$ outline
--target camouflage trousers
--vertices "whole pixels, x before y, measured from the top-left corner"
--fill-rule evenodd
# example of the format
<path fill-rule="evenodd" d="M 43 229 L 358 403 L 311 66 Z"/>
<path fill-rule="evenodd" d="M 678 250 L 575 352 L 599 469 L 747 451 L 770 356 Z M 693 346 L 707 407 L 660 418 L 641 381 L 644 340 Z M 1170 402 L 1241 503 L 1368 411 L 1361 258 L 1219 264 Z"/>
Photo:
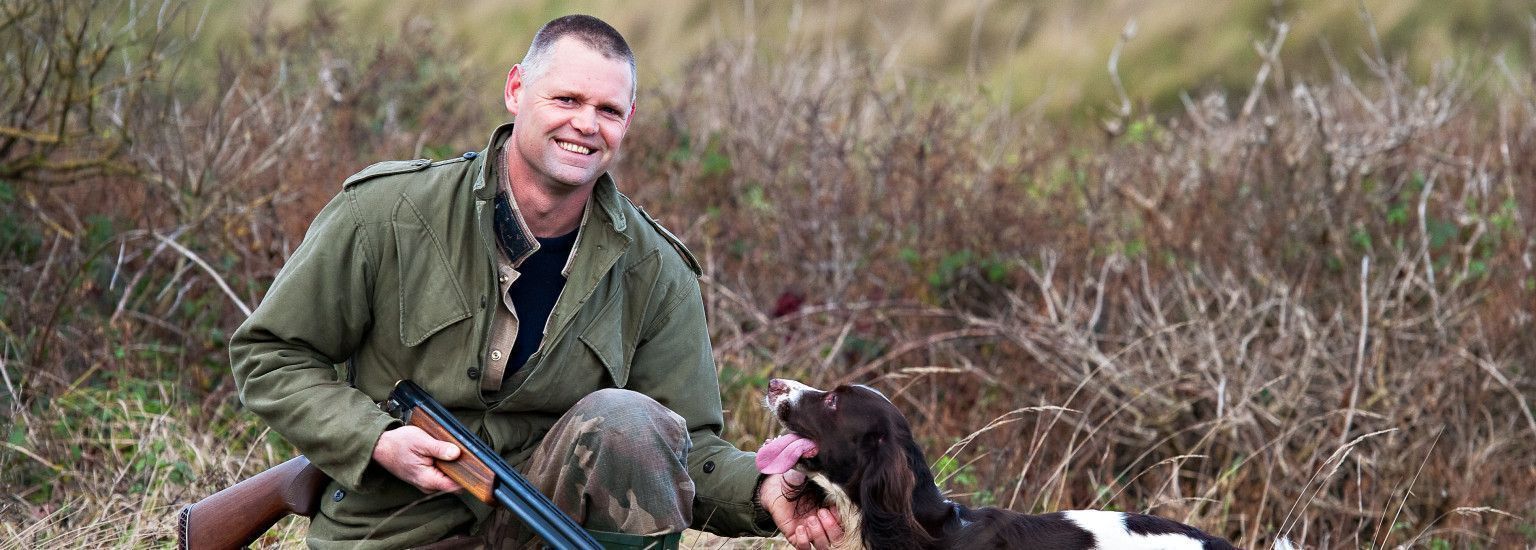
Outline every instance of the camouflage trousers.
<path fill-rule="evenodd" d="M 555 424 L 520 469 L 526 478 L 557 506 L 589 530 L 644 535 L 679 534 L 690 525 L 695 486 L 688 473 L 686 460 L 691 443 L 683 418 L 647 396 L 633 391 L 609 388 L 595 392 L 582 399 Z M 488 547 L 529 547 L 534 534 L 506 509 L 497 508 L 482 526 L 478 537 Z"/>

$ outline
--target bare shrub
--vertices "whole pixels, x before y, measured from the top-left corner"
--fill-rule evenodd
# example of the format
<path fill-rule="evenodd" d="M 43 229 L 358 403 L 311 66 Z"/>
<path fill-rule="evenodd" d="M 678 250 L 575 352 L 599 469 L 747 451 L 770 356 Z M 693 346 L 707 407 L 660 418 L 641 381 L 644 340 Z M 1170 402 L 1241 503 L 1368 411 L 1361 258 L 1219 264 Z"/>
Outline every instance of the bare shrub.
<path fill-rule="evenodd" d="M 4 52 L 0 92 L 0 179 L 62 184 L 75 183 L 94 176 L 130 174 L 135 168 L 122 158 L 129 140 L 126 130 L 138 113 L 145 80 L 153 79 L 167 50 L 167 29 L 158 18 L 179 10 L 179 5 L 152 6 L 105 0 L 82 2 L 9 2 L 0 8 L 0 43 Z"/>
<path fill-rule="evenodd" d="M 635 193 L 683 231 L 709 267 L 707 293 L 731 417 L 748 447 L 773 426 L 753 404 L 766 377 L 791 376 L 819 384 L 859 381 L 885 388 L 910 415 L 949 491 L 959 499 L 1032 511 L 1091 506 L 1150 511 L 1189 521 L 1258 547 L 1284 534 L 1321 547 L 1407 545 L 1436 539 L 1460 546 L 1530 543 L 1517 518 L 1536 510 L 1536 482 L 1520 464 L 1534 449 L 1530 331 L 1532 191 L 1515 184 L 1531 174 L 1529 86 L 1507 86 L 1448 70 L 1421 84 L 1381 61 L 1369 81 L 1302 82 L 1274 72 L 1273 83 L 1236 112 L 1220 92 L 1204 95 L 1180 116 L 1131 115 L 1109 136 L 1077 133 L 1040 118 L 995 107 L 983 96 L 887 77 L 874 62 L 846 52 L 779 52 L 784 63 L 729 45 L 697 61 L 685 79 L 692 86 L 659 91 L 665 115 L 634 129 L 644 146 L 627 163 Z M 786 296 L 805 300 L 801 307 L 775 312 Z"/>
<path fill-rule="evenodd" d="M 199 14 L 179 3 L 96 2 L 85 5 L 25 0 L 4 5 L 12 24 L 0 30 L 0 40 L 27 44 L 46 61 L 83 43 L 92 55 L 117 52 L 93 72 L 95 83 L 8 74 L 28 94 L 69 124 L 43 142 L 13 135 L 21 161 L 5 156 L 0 185 L 0 324 L 4 337 L 0 471 L 0 547 L 87 547 L 169 539 L 176 508 L 292 454 L 292 449 L 239 411 L 228 369 L 225 339 L 259 298 L 315 213 L 348 174 L 383 156 L 406 159 L 449 146 L 443 135 L 480 117 L 458 94 L 474 88 L 428 28 L 401 29 L 408 39 L 369 43 L 338 33 L 331 14 L 322 10 L 295 28 L 273 28 L 258 14 L 242 47 L 221 49 L 217 59 L 202 63 L 182 52 L 198 38 Z M 27 123 L 48 118 L 26 118 L 28 106 L 8 105 L 4 116 Z M 303 526 L 294 522 L 274 540 L 292 542 Z M 56 65 L 39 64 L 38 74 L 68 72 Z M 30 71 L 36 57 L 8 57 Z M 71 96 L 70 86 L 80 86 L 97 96 Z M 157 63 L 127 65 L 140 54 Z M 110 81 L 114 70 L 132 78 Z M 80 28 L 80 37 L 55 31 Z"/>

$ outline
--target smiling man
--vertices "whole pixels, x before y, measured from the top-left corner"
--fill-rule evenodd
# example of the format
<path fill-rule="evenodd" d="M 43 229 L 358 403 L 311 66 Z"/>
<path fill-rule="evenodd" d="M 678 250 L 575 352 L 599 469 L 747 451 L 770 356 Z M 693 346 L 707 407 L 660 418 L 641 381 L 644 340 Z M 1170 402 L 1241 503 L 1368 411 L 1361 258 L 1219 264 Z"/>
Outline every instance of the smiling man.
<path fill-rule="evenodd" d="M 514 546 L 531 537 L 505 510 L 488 508 L 464 494 L 431 463 L 456 458 L 456 448 L 391 418 L 377 407 L 398 379 L 412 379 L 427 390 L 567 512 L 590 530 L 621 534 L 637 547 L 672 542 L 689 526 L 728 536 L 771 533 L 776 526 L 801 548 L 826 547 L 841 531 L 826 509 L 795 517 L 782 476 L 757 474 L 753 457 L 720 438 L 723 417 L 694 258 L 679 241 L 620 193 L 609 173 L 634 113 L 636 71 L 632 53 L 619 32 L 592 16 L 566 16 L 541 28 L 526 56 L 508 75 L 503 100 L 514 121 L 495 130 L 486 149 L 449 160 L 385 161 L 354 174 L 321 213 L 256 310 L 231 339 L 232 363 L 243 402 L 332 477 L 308 540 L 313 547 Z"/>

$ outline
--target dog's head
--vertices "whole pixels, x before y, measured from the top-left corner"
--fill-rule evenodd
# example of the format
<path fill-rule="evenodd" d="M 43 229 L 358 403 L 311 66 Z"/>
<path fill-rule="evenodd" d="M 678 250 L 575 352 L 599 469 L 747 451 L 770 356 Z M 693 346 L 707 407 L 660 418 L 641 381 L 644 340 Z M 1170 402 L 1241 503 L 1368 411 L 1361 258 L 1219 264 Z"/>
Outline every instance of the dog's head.
<path fill-rule="evenodd" d="M 835 483 L 845 485 L 858 471 L 865 460 L 887 450 L 899 450 L 904 442 L 911 440 L 910 429 L 905 419 L 884 395 L 872 388 L 860 385 L 843 385 L 826 392 L 791 380 L 773 379 L 763 400 L 766 407 L 789 433 L 768 443 L 760 453 L 759 463 L 771 463 L 769 470 L 782 470 L 797 466 L 804 471 L 825 473 Z"/>
<path fill-rule="evenodd" d="M 862 509 L 866 541 L 872 532 L 888 532 L 899 525 L 900 531 L 927 536 L 912 516 L 914 489 L 924 486 L 932 490 L 932 477 L 920 450 L 913 440 L 908 422 L 896 407 L 879 391 L 863 385 L 842 385 L 826 392 L 790 380 L 774 379 L 770 383 L 763 403 L 788 432 L 766 443 L 758 454 L 758 468 L 765 473 L 781 473 L 793 468 L 822 475 L 846 492 L 855 505 Z"/>

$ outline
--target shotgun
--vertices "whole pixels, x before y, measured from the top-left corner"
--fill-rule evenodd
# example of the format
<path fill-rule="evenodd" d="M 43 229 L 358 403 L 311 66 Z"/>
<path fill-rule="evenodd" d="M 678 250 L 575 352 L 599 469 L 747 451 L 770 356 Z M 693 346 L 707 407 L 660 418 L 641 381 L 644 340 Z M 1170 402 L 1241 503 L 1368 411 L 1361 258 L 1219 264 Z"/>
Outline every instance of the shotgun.
<path fill-rule="evenodd" d="M 498 502 L 514 513 L 552 548 L 598 550 L 602 548 L 594 538 L 539 491 L 422 389 L 409 380 L 400 380 L 395 386 L 384 406 L 385 410 L 407 423 L 418 427 L 437 439 L 454 443 L 460 448 L 461 457 L 451 462 L 437 461 L 437 467 L 476 498 L 488 504 Z"/>
<path fill-rule="evenodd" d="M 561 549 L 599 550 L 603 548 L 593 537 L 540 492 L 421 388 L 409 380 L 400 380 L 383 405 L 384 409 L 404 422 L 422 429 L 434 438 L 456 444 L 461 449 L 460 457 L 453 461 L 437 461 L 436 466 L 477 499 L 488 504 L 500 503 L 521 519 L 549 546 Z M 177 532 L 179 550 L 192 550 L 241 548 L 255 541 L 275 523 L 290 514 L 312 517 L 319 510 L 319 498 L 330 479 L 302 455 L 185 507 L 180 511 Z"/>

